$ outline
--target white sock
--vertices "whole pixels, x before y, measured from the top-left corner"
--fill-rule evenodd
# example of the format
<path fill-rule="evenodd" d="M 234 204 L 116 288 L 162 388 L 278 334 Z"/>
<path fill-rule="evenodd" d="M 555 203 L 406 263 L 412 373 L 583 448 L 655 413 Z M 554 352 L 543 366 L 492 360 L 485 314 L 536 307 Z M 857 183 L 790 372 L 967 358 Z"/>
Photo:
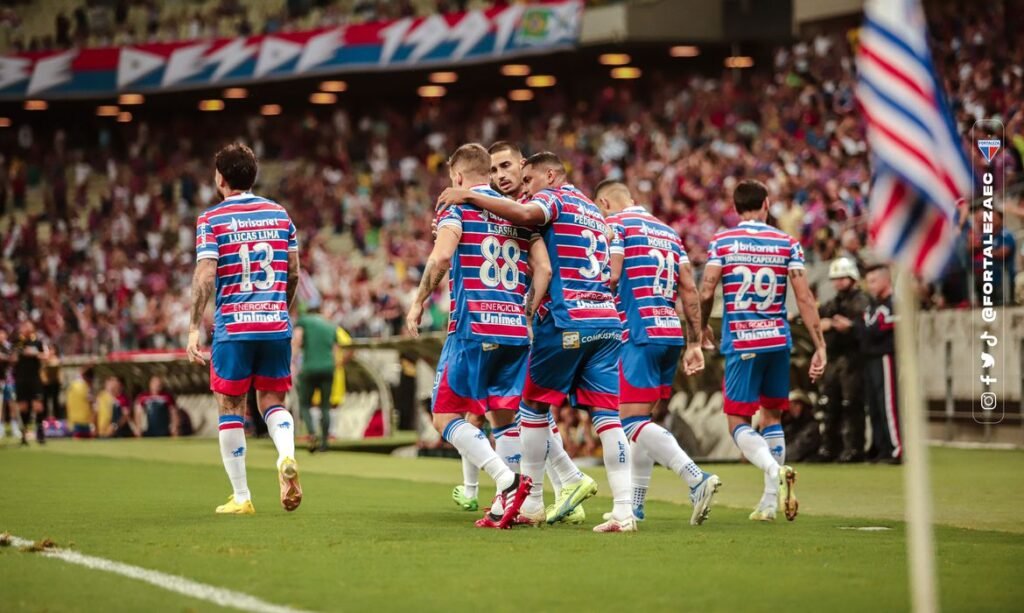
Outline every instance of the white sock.
<path fill-rule="evenodd" d="M 515 423 L 505 426 L 497 427 L 493 429 L 495 440 L 495 450 L 512 472 L 519 473 L 521 469 L 522 449 L 519 428 Z M 503 515 L 503 502 L 500 495 L 502 490 L 498 489 L 489 512 L 497 517 Z"/>
<path fill-rule="evenodd" d="M 549 457 L 550 433 L 547 415 L 533 410 L 521 403 L 519 408 L 520 428 L 520 437 L 522 450 L 521 467 L 521 474 L 528 476 L 534 481 L 529 496 L 523 505 L 523 510 L 532 514 L 544 509 L 543 496 L 543 486 L 545 471 L 545 459 Z"/>
<path fill-rule="evenodd" d="M 294 418 L 283 405 L 276 405 L 267 409 L 264 415 L 264 419 L 267 426 L 269 435 L 273 441 L 278 452 L 278 467 L 285 457 L 295 457 L 294 427 Z"/>
<path fill-rule="evenodd" d="M 616 411 L 596 411 L 592 411 L 592 420 L 602 445 L 604 462 L 613 499 L 612 515 L 615 520 L 622 521 L 632 517 L 632 491 L 630 476 L 629 444 Z"/>
<path fill-rule="evenodd" d="M 766 473 L 766 478 L 778 479 L 779 465 L 771 453 L 763 437 L 746 424 L 741 424 L 734 429 L 733 436 L 734 441 L 746 459 Z"/>
<path fill-rule="evenodd" d="M 461 459 L 464 482 L 463 482 L 464 492 L 466 496 L 473 498 L 478 496 L 479 467 L 473 464 L 471 460 L 466 455 L 462 455 Z"/>
<path fill-rule="evenodd" d="M 653 469 L 654 461 L 640 445 L 633 443 L 630 448 L 630 456 L 631 478 L 633 489 L 633 496 L 632 505 L 635 507 L 644 505 Z"/>
<path fill-rule="evenodd" d="M 229 415 L 220 415 L 219 420 L 219 441 L 223 464 L 232 485 L 235 502 L 240 503 L 250 500 L 250 494 L 247 484 L 245 461 L 246 448 L 245 443 L 244 420 L 241 416 Z"/>
<path fill-rule="evenodd" d="M 550 438 L 548 452 L 548 458 L 552 457 L 552 448 L 559 448 L 553 453 L 560 456 L 564 451 L 564 442 L 561 437 L 552 411 L 548 411 L 548 422 L 550 429 Z M 553 490 L 557 498 L 562 486 L 562 481 L 559 477 L 550 460 L 546 461 L 545 470 L 548 479 L 551 481 Z"/>
<path fill-rule="evenodd" d="M 446 426 L 443 433 L 443 437 L 456 447 L 464 459 L 488 473 L 502 491 L 512 486 L 515 481 L 515 476 L 502 461 L 491 447 L 485 434 L 478 429 L 461 418 L 457 418 Z"/>
<path fill-rule="evenodd" d="M 776 424 L 762 429 L 761 435 L 764 439 L 768 447 L 771 454 L 778 465 L 781 466 L 785 464 L 785 456 L 786 446 L 784 433 L 781 424 Z M 764 478 L 765 489 L 762 501 L 767 505 L 772 505 L 777 503 L 778 488 L 779 487 L 778 478 L 769 478 L 767 472 Z"/>
<path fill-rule="evenodd" d="M 688 486 L 692 488 L 699 484 L 703 479 L 703 472 L 689 456 L 682 450 L 674 436 L 664 428 L 648 420 L 645 425 L 639 428 L 634 438 L 637 444 L 643 448 L 652 459 L 667 467 L 685 480 Z"/>

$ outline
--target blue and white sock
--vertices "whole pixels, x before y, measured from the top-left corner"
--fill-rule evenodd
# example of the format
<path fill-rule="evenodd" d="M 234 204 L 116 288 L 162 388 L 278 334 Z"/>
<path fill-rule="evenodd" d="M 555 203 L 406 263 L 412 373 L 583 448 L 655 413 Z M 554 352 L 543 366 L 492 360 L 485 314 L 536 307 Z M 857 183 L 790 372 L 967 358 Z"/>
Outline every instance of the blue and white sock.
<path fill-rule="evenodd" d="M 772 455 L 764 438 L 748 424 L 739 424 L 732 432 L 733 439 L 743 455 L 749 462 L 766 473 L 766 478 L 778 479 L 779 465 Z"/>
<path fill-rule="evenodd" d="M 522 452 L 521 461 L 521 474 L 528 476 L 534 481 L 528 499 L 524 502 L 523 511 L 530 513 L 535 513 L 543 509 L 543 485 L 545 469 L 545 463 L 548 453 L 550 434 L 547 414 L 530 409 L 525 403 L 521 403 L 519 408 L 520 434 Z"/>
<path fill-rule="evenodd" d="M 765 440 L 771 454 L 778 465 L 781 466 L 785 464 L 785 456 L 786 446 L 784 432 L 781 424 L 775 424 L 765 428 L 761 431 L 761 435 Z M 766 504 L 772 504 L 777 503 L 778 485 L 778 478 L 769 478 L 766 472 L 764 480 L 765 487 L 762 501 Z"/>
<path fill-rule="evenodd" d="M 674 436 L 661 426 L 652 422 L 649 417 L 641 416 L 623 419 L 623 426 L 628 437 L 638 445 L 655 461 L 667 467 L 685 480 L 688 487 L 693 488 L 703 480 L 703 472 L 689 456 L 681 448 Z"/>
<path fill-rule="evenodd" d="M 519 427 L 514 423 L 504 426 L 497 427 L 492 430 L 495 441 L 495 450 L 509 469 L 518 474 L 521 468 L 522 448 Z M 490 512 L 496 516 L 503 515 L 502 501 L 499 488 L 492 504 Z"/>
<path fill-rule="evenodd" d="M 219 420 L 219 444 L 223 463 L 233 489 L 234 500 L 238 503 L 243 503 L 251 499 L 247 483 L 245 460 L 246 446 L 243 417 L 234 415 L 220 415 Z"/>
<path fill-rule="evenodd" d="M 442 433 L 443 438 L 457 448 L 461 455 L 471 463 L 488 473 L 495 481 L 499 489 L 503 491 L 511 486 L 515 480 L 515 476 L 491 447 L 486 435 L 477 428 L 460 417 L 449 422 Z"/>
<path fill-rule="evenodd" d="M 562 482 L 550 459 L 564 454 L 564 443 L 561 437 L 554 415 L 554 411 L 548 411 L 548 422 L 550 429 L 550 434 L 548 452 L 548 460 L 545 465 L 545 470 L 547 477 L 551 482 L 553 490 L 556 496 L 560 493 Z"/>
<path fill-rule="evenodd" d="M 632 488 L 630 475 L 629 444 L 621 424 L 618 411 L 594 410 L 592 414 L 592 422 L 602 444 L 603 457 L 613 501 L 612 517 L 621 522 L 632 517 Z"/>
<path fill-rule="evenodd" d="M 282 460 L 286 457 L 294 458 L 295 454 L 294 431 L 294 418 L 283 405 L 276 405 L 267 409 L 264 415 L 264 420 L 267 426 L 269 436 L 273 441 L 278 452 L 277 464 L 279 468 Z"/>

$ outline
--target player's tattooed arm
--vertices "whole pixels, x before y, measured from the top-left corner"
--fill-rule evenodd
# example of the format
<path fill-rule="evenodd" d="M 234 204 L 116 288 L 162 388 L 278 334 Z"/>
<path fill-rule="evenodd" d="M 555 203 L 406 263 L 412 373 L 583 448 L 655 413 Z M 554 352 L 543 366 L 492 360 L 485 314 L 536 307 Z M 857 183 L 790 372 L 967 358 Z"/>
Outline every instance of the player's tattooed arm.
<path fill-rule="evenodd" d="M 714 305 L 715 293 L 721 277 L 721 266 L 705 266 L 701 287 L 699 305 L 701 326 L 703 341 L 703 347 L 710 350 L 714 345 L 713 333 L 710 328 L 709 323 L 711 312 Z"/>
<path fill-rule="evenodd" d="M 703 323 L 700 296 L 696 287 L 691 265 L 687 263 L 679 264 L 678 289 L 679 298 L 677 308 L 681 307 L 680 319 L 685 322 L 684 329 L 687 345 L 701 345 L 702 339 Z"/>
<path fill-rule="evenodd" d="M 789 269 L 789 280 L 795 294 L 800 315 L 815 347 L 815 351 L 812 357 L 809 372 L 812 382 L 817 380 L 824 372 L 827 363 L 826 346 L 822 330 L 822 326 L 815 298 L 810 289 L 804 268 Z"/>
<path fill-rule="evenodd" d="M 286 292 L 287 298 L 287 304 L 289 308 L 293 305 L 297 290 L 300 274 L 300 265 L 299 256 L 297 251 L 290 251 L 288 254 L 288 264 Z"/>
<path fill-rule="evenodd" d="M 461 232 L 449 226 L 443 226 L 439 229 L 433 250 L 427 260 L 416 295 L 406 316 L 406 328 L 413 337 L 419 336 L 419 327 L 423 311 L 423 305 L 440 284 L 448 273 L 451 265 L 451 261 L 461 237 Z"/>
<path fill-rule="evenodd" d="M 214 290 L 217 270 L 217 260 L 209 258 L 199 260 L 196 264 L 192 285 L 192 302 L 187 352 L 189 360 L 194 363 L 205 364 L 205 359 L 199 351 L 199 332 L 208 301 Z"/>
<path fill-rule="evenodd" d="M 516 225 L 529 226 L 537 226 L 545 224 L 548 220 L 545 211 L 539 206 L 535 205 L 525 206 L 515 201 L 509 199 L 490 196 L 469 190 L 454 188 L 447 188 L 438 198 L 437 207 L 439 211 L 454 205 L 462 203 L 468 203 L 488 211 Z"/>

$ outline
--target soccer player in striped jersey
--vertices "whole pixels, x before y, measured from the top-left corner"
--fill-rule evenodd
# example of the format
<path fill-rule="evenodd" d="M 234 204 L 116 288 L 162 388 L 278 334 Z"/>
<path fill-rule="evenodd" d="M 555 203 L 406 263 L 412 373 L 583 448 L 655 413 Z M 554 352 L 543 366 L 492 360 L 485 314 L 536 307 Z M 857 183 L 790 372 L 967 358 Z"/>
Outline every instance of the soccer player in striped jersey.
<path fill-rule="evenodd" d="M 746 180 L 738 184 L 733 194 L 734 206 L 742 220 L 737 227 L 717 232 L 711 243 L 701 288 L 701 318 L 705 337 L 709 339 L 714 335 L 707 325 L 718 282 L 722 281 L 724 302 L 720 351 L 725 355 L 724 407 L 732 437 L 745 458 L 764 472 L 765 488 L 761 500 L 750 516 L 751 521 L 775 520 L 777 507 L 781 505 L 787 519 L 793 521 L 799 511 L 795 490 L 796 472 L 785 463 L 785 440 L 781 424 L 781 411 L 788 409 L 790 352 L 792 343 L 785 305 L 788 282 L 792 284 L 800 314 L 815 346 L 809 369 L 811 381 L 818 380 L 826 367 L 826 350 L 817 309 L 805 275 L 803 253 L 799 241 L 766 223 L 769 203 L 767 188 L 758 181 Z M 760 434 L 751 427 L 752 417 L 761 410 Z"/>
<path fill-rule="evenodd" d="M 531 487 L 531 479 L 515 473 L 491 447 L 485 434 L 463 417 L 469 413 L 480 415 L 489 410 L 503 412 L 497 423 L 512 425 L 520 400 L 529 344 L 525 317 L 526 259 L 532 232 L 466 203 L 459 203 L 440 212 L 434 248 L 425 265 L 421 283 L 406 318 L 407 330 L 417 337 L 424 304 L 447 274 L 450 278 L 451 305 L 448 335 L 438 365 L 432 400 L 433 423 L 438 432 L 472 463 L 489 474 L 499 488 L 502 514 L 483 518 L 477 526 L 507 528 L 515 519 Z M 465 188 L 468 192 L 497 196 L 487 183 L 490 158 L 483 146 L 473 143 L 460 146 L 449 159 L 449 175 L 453 186 Z"/>
<path fill-rule="evenodd" d="M 672 387 L 684 345 L 683 364 L 686 375 L 695 375 L 704 369 L 699 298 L 688 258 L 677 233 L 634 202 L 626 185 L 618 181 L 606 180 L 596 187 L 594 201 L 605 215 L 613 234 L 610 249 L 611 284 L 624 328 L 620 372 L 620 413 L 626 436 L 632 441 L 631 470 L 633 489 L 633 514 L 638 519 L 644 519 L 644 504 L 654 461 L 670 468 L 686 482 L 693 507 L 690 525 L 699 525 L 707 518 L 713 498 L 720 485 L 718 476 L 703 472 L 680 446 L 673 435 L 650 419 L 653 407 L 671 397 Z M 680 319 L 686 319 L 685 338 Z"/>
<path fill-rule="evenodd" d="M 554 153 L 544 152 L 530 156 L 523 168 L 523 181 L 531 199 L 525 203 L 449 189 L 438 199 L 442 208 L 469 199 L 473 204 L 517 224 L 540 227 L 553 269 L 552 284 L 538 311 L 520 414 L 521 438 L 523 447 L 522 472 L 536 483 L 520 513 L 531 523 L 558 521 L 597 491 L 596 481 L 581 472 L 567 455 L 554 466 L 563 482 L 552 516 L 545 516 L 542 487 L 545 461 L 550 439 L 547 413 L 573 393 L 581 406 L 589 408 L 604 451 L 604 458 L 614 502 L 612 519 L 595 527 L 596 532 L 636 531 L 636 522 L 630 505 L 629 448 L 618 414 L 618 362 L 621 345 L 621 326 L 606 276 L 608 257 L 608 229 L 597 207 L 579 190 L 567 182 L 564 165 Z"/>
<path fill-rule="evenodd" d="M 257 402 L 279 454 L 277 462 L 281 504 L 288 512 L 297 509 L 303 498 L 294 453 L 294 420 L 284 404 L 291 385 L 290 369 L 292 328 L 288 310 L 296 292 L 299 275 L 299 261 L 295 226 L 283 206 L 251 193 L 258 169 L 256 157 L 246 145 L 232 144 L 222 149 L 215 157 L 215 184 L 224 201 L 204 211 L 197 220 L 197 262 L 193 280 L 191 319 L 187 352 L 191 363 L 207 363 L 199 347 L 201 322 L 210 295 L 217 292 L 210 369 L 211 387 L 219 406 L 219 437 L 222 459 L 234 490 L 227 503 L 216 508 L 218 514 L 251 514 L 255 512 L 247 484 L 245 462 L 246 449 L 243 414 L 250 385 L 256 386 Z"/>

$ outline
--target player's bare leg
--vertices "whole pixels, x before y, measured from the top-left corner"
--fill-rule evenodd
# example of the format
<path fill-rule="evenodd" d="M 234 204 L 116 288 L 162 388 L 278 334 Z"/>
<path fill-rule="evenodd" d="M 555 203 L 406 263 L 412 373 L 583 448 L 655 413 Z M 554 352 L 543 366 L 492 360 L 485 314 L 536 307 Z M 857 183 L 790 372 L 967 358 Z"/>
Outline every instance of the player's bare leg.
<path fill-rule="evenodd" d="M 255 513 L 247 483 L 245 461 L 246 447 L 244 427 L 244 410 L 246 402 L 246 395 L 234 396 L 215 392 L 219 413 L 219 440 L 222 460 L 232 486 L 233 492 L 226 503 L 216 508 L 217 514 L 251 514 Z"/>
<path fill-rule="evenodd" d="M 294 511 L 301 504 L 303 496 L 295 454 L 294 429 L 294 419 L 285 406 L 287 392 L 257 390 L 257 403 L 267 425 L 268 432 L 278 452 L 278 458 L 276 464 L 278 472 L 281 504 L 286 511 Z"/>
<path fill-rule="evenodd" d="M 652 409 L 658 403 L 622 403 L 619 408 L 625 434 L 632 441 L 631 474 L 633 485 L 632 503 L 634 516 L 641 520 L 645 517 L 643 508 L 654 460 L 667 467 L 681 477 L 687 484 L 694 509 L 690 519 L 691 525 L 699 525 L 706 519 L 710 511 L 712 500 L 721 485 L 720 479 L 716 475 L 705 473 L 686 453 L 672 434 L 651 420 Z"/>
<path fill-rule="evenodd" d="M 495 452 L 483 432 L 471 424 L 459 413 L 434 413 L 432 421 L 436 430 L 466 458 L 493 478 L 502 494 L 502 505 L 505 512 L 498 524 L 497 528 L 507 528 L 518 513 L 530 490 L 531 480 L 512 472 Z"/>

